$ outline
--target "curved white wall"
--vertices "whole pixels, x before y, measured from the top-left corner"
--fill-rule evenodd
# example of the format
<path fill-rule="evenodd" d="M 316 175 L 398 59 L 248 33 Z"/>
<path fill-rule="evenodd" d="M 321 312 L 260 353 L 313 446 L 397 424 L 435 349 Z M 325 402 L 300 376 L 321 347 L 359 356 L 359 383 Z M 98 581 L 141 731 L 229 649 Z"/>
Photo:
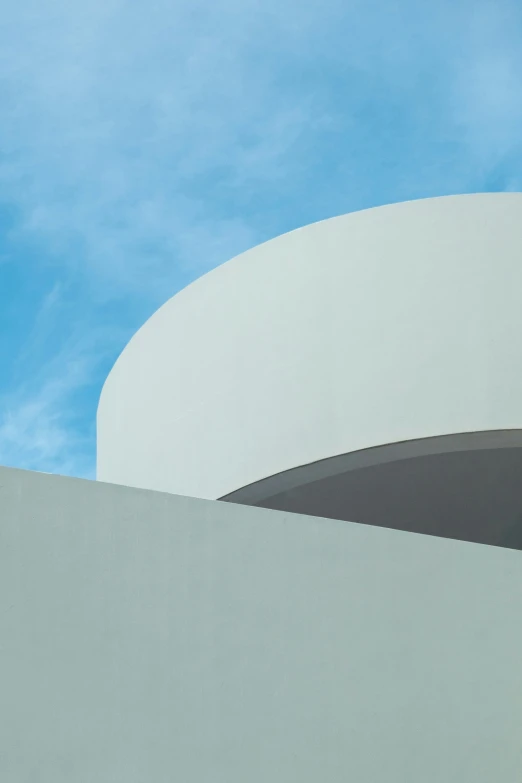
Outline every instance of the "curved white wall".
<path fill-rule="evenodd" d="M 492 194 L 439 198 L 388 206 L 339 217 L 303 228 L 261 245 L 211 272 L 172 298 L 137 332 L 116 363 L 103 388 L 98 413 L 98 478 L 103 481 L 215 499 L 282 471 L 336 455 L 391 443 L 458 433 L 522 428 L 522 302 L 522 194 Z"/>

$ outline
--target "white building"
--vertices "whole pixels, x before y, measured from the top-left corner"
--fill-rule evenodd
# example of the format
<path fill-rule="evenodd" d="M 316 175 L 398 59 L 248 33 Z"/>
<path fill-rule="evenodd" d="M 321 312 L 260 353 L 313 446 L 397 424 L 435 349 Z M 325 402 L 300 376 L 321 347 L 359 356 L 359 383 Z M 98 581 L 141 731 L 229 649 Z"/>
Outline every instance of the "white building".
<path fill-rule="evenodd" d="M 522 549 L 522 194 L 501 194 L 434 199 L 374 209 L 309 226 L 257 247 L 203 277 L 170 300 L 138 331 L 116 363 L 103 389 L 98 414 L 98 482 L 91 482 L 0 468 L 0 781 L 8 783 L 268 783 L 454 783 L 519 783 L 521 770 L 522 682 Z"/>
<path fill-rule="evenodd" d="M 98 415 L 98 478 L 104 481 L 204 498 L 217 499 L 429 533 L 485 543 L 522 546 L 522 194 L 496 194 L 430 199 L 363 211 L 308 226 L 261 245 L 211 272 L 167 302 L 136 334 L 118 360 L 103 389 Z"/>

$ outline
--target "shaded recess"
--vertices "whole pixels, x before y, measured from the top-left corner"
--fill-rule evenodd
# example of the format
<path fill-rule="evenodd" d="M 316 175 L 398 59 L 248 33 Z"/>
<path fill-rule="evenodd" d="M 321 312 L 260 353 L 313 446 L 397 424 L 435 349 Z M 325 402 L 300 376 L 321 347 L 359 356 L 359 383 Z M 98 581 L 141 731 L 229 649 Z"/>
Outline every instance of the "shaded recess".
<path fill-rule="evenodd" d="M 392 445 L 325 460 L 274 476 L 226 496 L 222 500 L 273 509 L 373 525 L 424 534 L 522 550 L 522 434 L 518 429 L 501 433 L 475 433 Z"/>

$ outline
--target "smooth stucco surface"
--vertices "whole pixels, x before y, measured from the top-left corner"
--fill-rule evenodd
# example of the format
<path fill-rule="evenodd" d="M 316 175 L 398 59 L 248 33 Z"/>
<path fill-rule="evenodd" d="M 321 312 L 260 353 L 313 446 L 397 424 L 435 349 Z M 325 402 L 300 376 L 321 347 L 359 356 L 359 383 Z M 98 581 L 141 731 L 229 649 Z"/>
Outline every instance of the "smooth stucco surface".
<path fill-rule="evenodd" d="M 487 194 L 433 199 L 381 207 L 314 224 L 261 245 L 208 274 L 167 302 L 137 333 L 118 360 L 103 389 L 98 414 L 98 476 L 101 480 L 199 497 L 218 498 L 273 475 L 331 457 L 396 442 L 489 430 L 522 429 L 522 373 L 518 351 L 522 338 L 522 194 Z"/>
<path fill-rule="evenodd" d="M 289 783 L 356 781 L 360 783 L 519 783 L 521 767 L 522 689 L 521 645 L 522 558 L 521 553 L 351 524 L 0 468 L 0 780 L 10 783 L 173 783 Z"/>

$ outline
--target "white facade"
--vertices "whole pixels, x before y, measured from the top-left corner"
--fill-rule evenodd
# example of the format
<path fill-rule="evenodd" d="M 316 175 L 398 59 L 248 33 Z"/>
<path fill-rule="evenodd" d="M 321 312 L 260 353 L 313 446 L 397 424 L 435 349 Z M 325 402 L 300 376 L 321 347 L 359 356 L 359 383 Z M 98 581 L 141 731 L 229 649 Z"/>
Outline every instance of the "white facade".
<path fill-rule="evenodd" d="M 384 461 L 443 451 L 522 446 L 522 369 L 519 356 L 522 337 L 522 194 L 488 194 L 429 199 L 367 210 L 314 224 L 258 246 L 204 276 L 168 301 L 135 335 L 117 361 L 103 389 L 98 414 L 98 476 L 99 480 L 211 499 L 229 496 L 257 504 L 270 495 L 329 474 Z M 258 483 L 270 479 L 267 490 Z"/>

